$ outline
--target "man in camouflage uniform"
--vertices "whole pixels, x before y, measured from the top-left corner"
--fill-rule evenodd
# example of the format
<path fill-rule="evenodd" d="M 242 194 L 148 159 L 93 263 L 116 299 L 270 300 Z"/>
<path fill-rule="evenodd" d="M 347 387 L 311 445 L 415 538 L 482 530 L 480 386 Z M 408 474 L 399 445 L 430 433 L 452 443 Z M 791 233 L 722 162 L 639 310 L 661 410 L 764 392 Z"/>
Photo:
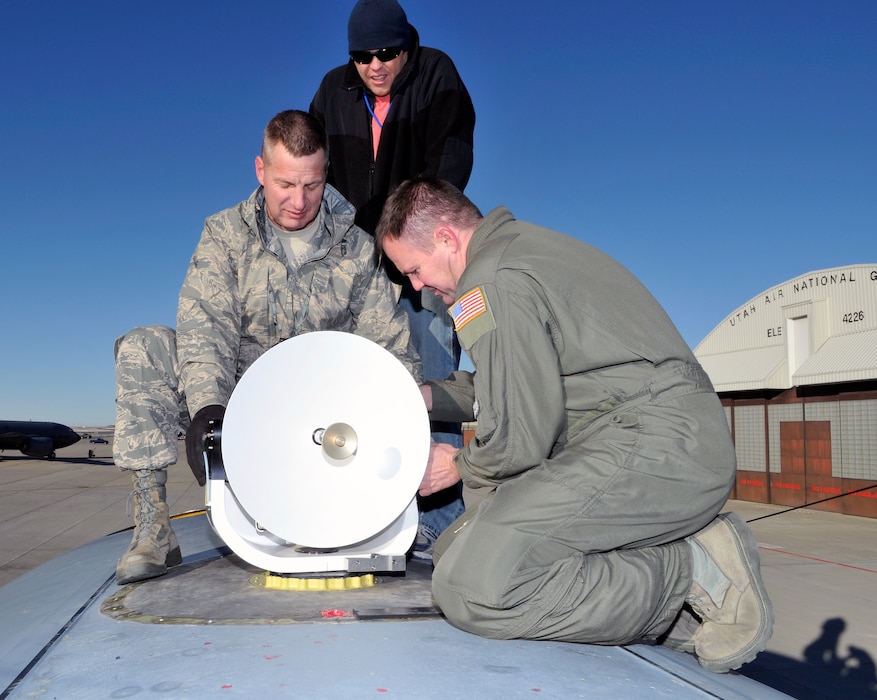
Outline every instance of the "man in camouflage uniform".
<path fill-rule="evenodd" d="M 397 290 L 377 263 L 372 237 L 354 225 L 355 209 L 327 183 L 328 149 L 324 128 L 308 113 L 291 110 L 276 115 L 265 129 L 261 155 L 256 158 L 256 174 L 261 186 L 246 200 L 207 219 L 179 296 L 177 331 L 161 326 L 137 327 L 116 341 L 117 412 L 113 455 L 117 466 L 132 473 L 135 528 L 132 543 L 117 565 L 116 575 L 118 584 L 159 576 L 181 561 L 180 549 L 170 524 L 165 489 L 167 467 L 177 461 L 177 435 L 185 429 L 188 461 L 200 484 L 205 484 L 205 469 L 201 452 L 205 432 L 211 419 L 221 418 L 238 379 L 257 358 L 279 342 L 305 332 L 325 330 L 352 332 L 373 340 L 394 354 L 419 382 L 420 362 L 410 342 L 407 318 L 397 304 Z"/>

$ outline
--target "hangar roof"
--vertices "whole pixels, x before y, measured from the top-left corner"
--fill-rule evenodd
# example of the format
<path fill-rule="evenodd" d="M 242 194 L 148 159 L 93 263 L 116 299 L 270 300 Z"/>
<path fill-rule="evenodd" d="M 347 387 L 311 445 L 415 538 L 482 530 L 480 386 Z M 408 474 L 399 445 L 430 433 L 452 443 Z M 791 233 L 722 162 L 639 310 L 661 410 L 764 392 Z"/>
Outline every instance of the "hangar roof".
<path fill-rule="evenodd" d="M 784 349 L 777 347 L 751 349 L 699 358 L 704 368 L 717 390 L 755 390 L 765 388 L 784 388 L 781 381 L 769 379 L 778 373 L 783 367 L 786 359 Z"/>
<path fill-rule="evenodd" d="M 794 374 L 794 385 L 803 385 L 865 380 L 877 378 L 877 328 L 861 332 L 828 338 L 822 346 L 800 366 Z"/>
<path fill-rule="evenodd" d="M 877 264 L 864 264 L 809 272 L 769 289 L 744 304 L 724 319 L 695 349 L 695 354 L 709 375 L 717 391 L 740 391 L 766 389 L 786 389 L 796 386 L 869 380 L 877 380 Z"/>

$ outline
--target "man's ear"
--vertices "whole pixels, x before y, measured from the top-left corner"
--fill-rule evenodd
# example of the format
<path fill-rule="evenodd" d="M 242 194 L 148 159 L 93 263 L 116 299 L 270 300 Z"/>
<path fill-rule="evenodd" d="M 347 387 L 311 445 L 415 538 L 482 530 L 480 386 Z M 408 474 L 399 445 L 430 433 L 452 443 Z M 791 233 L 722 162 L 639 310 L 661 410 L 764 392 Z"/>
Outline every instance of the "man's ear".
<path fill-rule="evenodd" d="M 434 234 L 437 247 L 444 248 L 453 253 L 457 251 L 460 241 L 455 231 L 450 226 L 439 226 Z"/>
<path fill-rule="evenodd" d="M 264 186 L 264 162 L 261 156 L 256 156 L 255 161 L 255 167 L 257 179 L 260 185 Z"/>

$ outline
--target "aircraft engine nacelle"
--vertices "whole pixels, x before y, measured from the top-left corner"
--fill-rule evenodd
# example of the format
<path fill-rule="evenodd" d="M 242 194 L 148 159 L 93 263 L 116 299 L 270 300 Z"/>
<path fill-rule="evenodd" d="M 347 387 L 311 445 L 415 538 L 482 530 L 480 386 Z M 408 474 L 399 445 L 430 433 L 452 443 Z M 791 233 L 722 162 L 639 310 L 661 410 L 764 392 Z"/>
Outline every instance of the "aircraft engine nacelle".
<path fill-rule="evenodd" d="M 48 456 L 54 449 L 54 443 L 52 438 L 44 437 L 30 437 L 25 439 L 19 449 L 26 456 L 38 458 Z"/>

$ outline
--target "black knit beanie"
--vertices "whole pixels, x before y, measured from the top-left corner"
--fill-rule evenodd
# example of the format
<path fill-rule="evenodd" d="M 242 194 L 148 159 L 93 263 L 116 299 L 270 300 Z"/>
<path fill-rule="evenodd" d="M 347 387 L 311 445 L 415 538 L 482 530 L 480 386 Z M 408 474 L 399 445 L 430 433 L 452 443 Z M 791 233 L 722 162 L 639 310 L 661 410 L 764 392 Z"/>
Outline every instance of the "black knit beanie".
<path fill-rule="evenodd" d="M 348 29 L 349 51 L 368 51 L 385 48 L 399 47 L 410 50 L 411 34 L 406 14 L 396 0 L 359 0 L 354 7 L 349 18 Z"/>

